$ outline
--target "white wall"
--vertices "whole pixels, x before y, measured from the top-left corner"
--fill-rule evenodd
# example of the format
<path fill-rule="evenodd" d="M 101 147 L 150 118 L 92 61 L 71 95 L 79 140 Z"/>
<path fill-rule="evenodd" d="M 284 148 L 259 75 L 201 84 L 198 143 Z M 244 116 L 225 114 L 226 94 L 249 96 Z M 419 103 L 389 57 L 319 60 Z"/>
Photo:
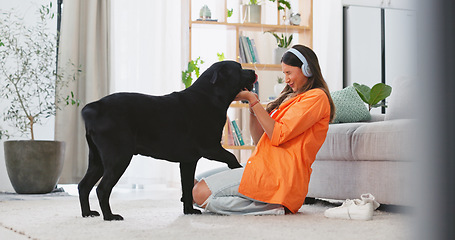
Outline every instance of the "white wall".
<path fill-rule="evenodd" d="M 322 73 L 329 87 L 330 91 L 333 91 L 342 89 L 342 78 L 343 74 L 342 67 L 343 67 L 342 62 L 343 58 L 342 51 L 343 44 L 342 37 L 342 0 L 313 0 L 313 49 L 318 57 Z"/>

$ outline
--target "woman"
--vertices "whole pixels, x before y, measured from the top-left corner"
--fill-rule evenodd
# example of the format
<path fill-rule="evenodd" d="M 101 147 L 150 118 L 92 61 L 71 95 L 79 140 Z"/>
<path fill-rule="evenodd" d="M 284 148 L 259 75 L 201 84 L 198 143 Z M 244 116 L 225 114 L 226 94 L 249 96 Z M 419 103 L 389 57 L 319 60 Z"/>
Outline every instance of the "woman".
<path fill-rule="evenodd" d="M 287 212 L 296 213 L 302 205 L 306 196 L 312 170 L 311 166 L 315 159 L 317 153 L 325 139 L 329 123 L 334 118 L 335 108 L 327 86 L 322 76 L 318 61 L 314 52 L 306 46 L 296 45 L 283 55 L 281 64 L 287 85 L 277 100 L 268 104 L 266 110 L 262 107 L 256 95 L 248 91 L 242 91 L 237 95 L 236 100 L 247 100 L 250 104 L 250 129 L 253 140 L 258 145 L 244 168 L 229 170 L 212 175 L 199 181 L 193 189 L 193 196 L 195 203 L 209 211 L 221 214 L 283 214 Z"/>

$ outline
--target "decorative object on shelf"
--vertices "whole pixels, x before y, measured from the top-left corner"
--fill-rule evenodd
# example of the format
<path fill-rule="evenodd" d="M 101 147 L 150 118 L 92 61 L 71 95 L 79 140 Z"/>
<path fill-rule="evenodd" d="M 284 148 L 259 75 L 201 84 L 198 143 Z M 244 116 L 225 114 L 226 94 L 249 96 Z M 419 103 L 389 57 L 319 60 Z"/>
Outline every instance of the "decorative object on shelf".
<path fill-rule="evenodd" d="M 200 18 L 196 20 L 201 21 L 217 21 L 217 19 L 212 19 L 211 16 L 211 12 L 207 5 L 205 5 L 200 9 L 199 16 Z"/>
<path fill-rule="evenodd" d="M 284 84 L 284 79 L 281 77 L 277 77 L 277 82 L 274 86 L 274 90 L 275 96 L 276 97 L 280 96 L 281 93 L 284 88 L 285 88 L 286 84 L 285 82 Z"/>
<path fill-rule="evenodd" d="M 207 5 L 205 5 L 201 8 L 200 13 L 200 17 L 202 20 L 211 19 L 211 12 Z"/>
<path fill-rule="evenodd" d="M 301 17 L 300 13 L 291 13 L 290 17 L 289 21 L 290 19 L 290 24 L 292 25 L 299 26 L 301 22 Z"/>
<path fill-rule="evenodd" d="M 242 7 L 242 22 L 247 23 L 261 23 L 261 16 L 262 6 L 260 5 L 259 4 L 257 0 L 250 0 L 248 4 L 243 4 Z"/>
<path fill-rule="evenodd" d="M 187 87 L 191 86 L 193 80 L 192 73 L 194 72 L 196 76 L 196 78 L 198 78 L 200 74 L 200 69 L 199 64 L 203 64 L 205 62 L 199 58 L 201 57 L 199 57 L 195 60 L 192 60 L 188 62 L 188 66 L 187 70 L 183 71 L 182 72 L 182 82 L 185 86 L 185 88 L 189 88 Z"/>
<path fill-rule="evenodd" d="M 273 32 L 269 31 L 265 33 L 269 33 L 272 34 L 275 38 L 277 42 L 278 48 L 275 49 L 273 54 L 274 64 L 280 64 L 282 56 L 288 49 L 292 41 L 293 37 L 293 35 L 286 36 L 286 35 L 282 33 L 281 36 Z"/>
<path fill-rule="evenodd" d="M 0 113 L 3 118 L 3 122 L 16 129 L 14 132 L 2 133 L 0 137 L 10 137 L 15 134 L 29 138 L 30 140 L 15 141 L 9 140 L 4 142 L 5 161 L 8 174 L 12 185 L 17 193 L 26 193 L 30 194 L 51 192 L 56 186 L 62 170 L 64 159 L 65 142 L 53 141 L 35 141 L 34 128 L 35 124 L 40 124 L 50 117 L 55 115 L 57 110 L 69 104 L 79 106 L 79 101 L 72 92 L 67 97 L 63 92 L 70 82 L 76 81 L 77 77 L 82 70 L 69 62 L 67 66 L 57 66 L 57 61 L 58 35 L 50 32 L 48 24 L 56 15 L 52 12 L 52 2 L 47 5 L 42 5 L 37 11 L 36 24 L 25 23 L 22 17 L 17 16 L 14 11 L 7 12 L 2 10 L 0 16 L 0 34 L 1 38 L 0 51 L 0 58 L 2 62 L 0 66 L 0 96 L 3 100 L 4 106 Z"/>
<path fill-rule="evenodd" d="M 360 97 L 368 106 L 370 112 L 372 108 L 381 107 L 387 107 L 385 103 L 381 101 L 388 97 L 391 93 L 392 91 L 392 87 L 388 85 L 383 83 L 379 83 L 373 86 L 371 89 L 367 86 L 362 84 L 354 83 L 353 85 L 355 88 Z"/>

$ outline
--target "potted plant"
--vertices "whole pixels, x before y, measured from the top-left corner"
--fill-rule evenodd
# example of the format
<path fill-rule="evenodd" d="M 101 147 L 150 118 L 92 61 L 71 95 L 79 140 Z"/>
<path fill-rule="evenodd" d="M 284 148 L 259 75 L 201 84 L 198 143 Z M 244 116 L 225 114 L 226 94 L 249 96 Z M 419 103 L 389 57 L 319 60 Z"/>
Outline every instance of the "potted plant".
<path fill-rule="evenodd" d="M 293 37 L 292 33 L 288 36 L 282 33 L 280 36 L 274 32 L 268 31 L 268 33 L 272 34 L 275 38 L 277 42 L 277 47 L 274 51 L 273 57 L 274 61 L 274 64 L 280 64 L 282 56 L 288 49 L 292 41 Z"/>
<path fill-rule="evenodd" d="M 277 77 L 277 82 L 274 86 L 274 92 L 276 97 L 279 97 L 283 89 L 285 88 L 286 84 L 284 81 L 285 80 L 281 77 Z"/>
<path fill-rule="evenodd" d="M 261 12 L 262 10 L 260 5 L 260 1 L 256 0 L 249 0 L 247 3 L 242 5 L 242 22 L 251 23 L 261 23 Z M 277 7 L 278 11 L 282 10 L 291 9 L 291 5 L 288 1 L 284 0 L 278 0 L 277 3 Z M 276 0 L 270 0 L 268 1 L 275 2 L 276 2 Z"/>
<path fill-rule="evenodd" d="M 31 140 L 10 140 L 4 142 L 5 159 L 8 175 L 14 188 L 17 193 L 50 193 L 55 187 L 62 172 L 65 143 L 56 141 L 35 141 L 34 124 L 42 124 L 44 120 L 54 115 L 59 107 L 68 104 L 79 105 L 73 93 L 66 97 L 55 95 L 59 90 L 75 79 L 80 70 L 76 68 L 72 70 L 72 77 L 62 71 L 57 72 L 57 34 L 49 34 L 48 22 L 56 16 L 52 12 L 52 3 L 39 7 L 39 18 L 34 26 L 25 25 L 23 19 L 14 14 L 14 10 L 2 13 L 0 17 L 0 97 L 6 106 L 0 110 L 3 118 L 3 122 L 17 131 L 8 128 L 10 136 L 18 134 Z M 3 139 L 7 136 L 3 130 L 0 135 Z"/>
<path fill-rule="evenodd" d="M 261 4 L 260 6 L 258 0 L 249 0 L 247 4 L 243 4 L 242 7 L 242 22 L 247 23 L 261 23 Z"/>

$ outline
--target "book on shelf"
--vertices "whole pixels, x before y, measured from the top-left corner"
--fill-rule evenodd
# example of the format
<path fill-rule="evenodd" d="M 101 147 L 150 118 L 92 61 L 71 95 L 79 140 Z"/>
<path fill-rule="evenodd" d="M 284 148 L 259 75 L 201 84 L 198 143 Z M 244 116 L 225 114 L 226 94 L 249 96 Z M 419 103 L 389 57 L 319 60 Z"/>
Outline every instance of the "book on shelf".
<path fill-rule="evenodd" d="M 227 124 L 227 135 L 225 139 L 226 139 L 225 145 L 226 144 L 230 146 L 234 146 L 235 144 L 233 134 L 234 134 L 232 124 L 228 117 L 227 119 L 229 124 Z"/>
<path fill-rule="evenodd" d="M 239 41 L 239 45 L 240 59 L 241 63 L 260 63 L 258 56 L 258 53 L 254 39 L 241 35 Z"/>
<path fill-rule="evenodd" d="M 239 140 L 237 136 L 237 134 L 233 126 L 233 122 L 231 121 L 230 120 L 229 125 L 231 130 L 230 133 L 231 131 L 230 137 L 232 140 L 233 144 L 230 146 L 240 146 L 240 144 Z"/>
<path fill-rule="evenodd" d="M 251 39 L 251 46 L 252 44 L 253 53 L 255 57 L 255 63 L 261 64 L 260 63 L 257 50 L 256 46 L 255 41 L 254 39 Z"/>
<path fill-rule="evenodd" d="M 243 63 L 247 63 L 247 61 L 246 54 L 244 49 L 245 49 L 243 45 L 244 44 L 242 38 L 242 36 L 240 36 L 239 43 L 239 52 L 240 62 Z"/>
<path fill-rule="evenodd" d="M 231 122 L 234 130 L 235 136 L 234 140 L 237 140 L 239 144 L 238 146 L 244 146 L 245 144 L 243 139 L 242 134 L 237 124 L 236 120 L 232 120 Z"/>
<path fill-rule="evenodd" d="M 223 144 L 227 145 L 228 146 L 243 146 L 245 145 L 242 134 L 239 128 L 236 120 L 231 121 L 227 116 L 227 121 L 225 133 L 226 134 L 223 138 Z"/>

